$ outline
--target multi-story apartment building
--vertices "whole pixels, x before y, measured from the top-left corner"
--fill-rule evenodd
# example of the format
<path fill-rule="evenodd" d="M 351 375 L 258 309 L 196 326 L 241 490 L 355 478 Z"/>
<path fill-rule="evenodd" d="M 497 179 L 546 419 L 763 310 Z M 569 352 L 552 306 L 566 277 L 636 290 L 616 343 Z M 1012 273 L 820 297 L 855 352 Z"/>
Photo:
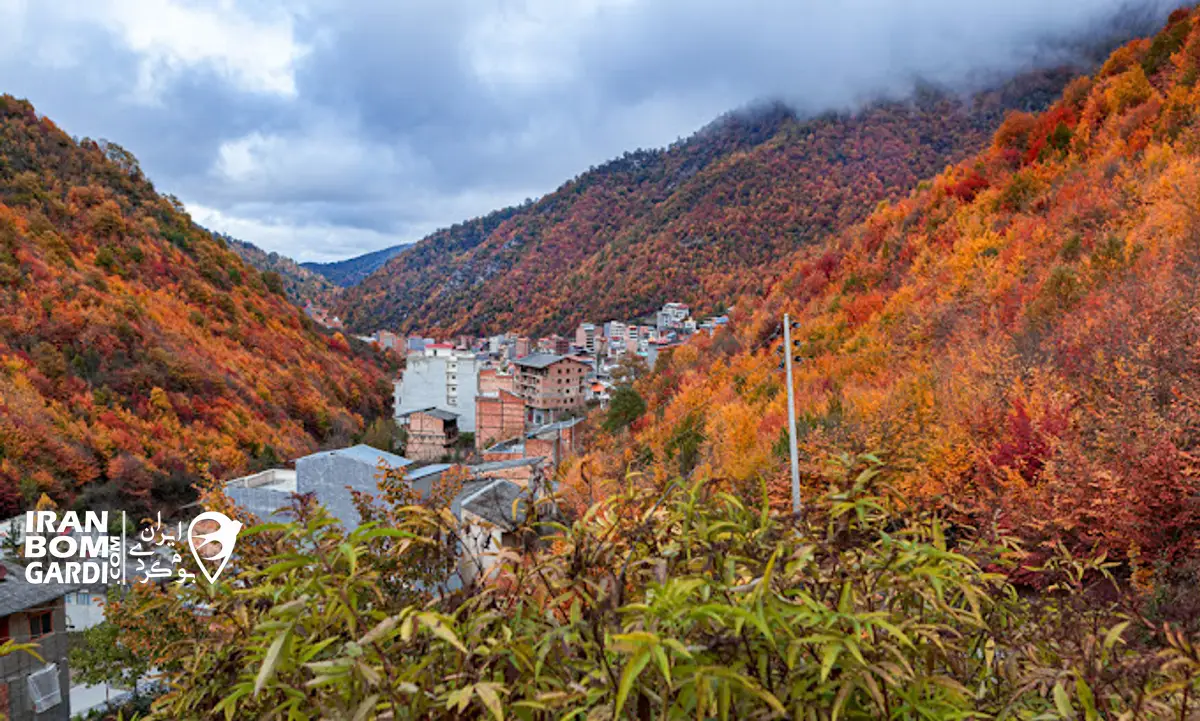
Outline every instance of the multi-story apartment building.
<path fill-rule="evenodd" d="M 604 329 L 605 337 L 609 339 L 610 347 L 617 347 L 624 348 L 629 328 L 625 323 L 618 321 L 610 321 L 605 324 Z"/>
<path fill-rule="evenodd" d="M 526 421 L 535 424 L 549 423 L 557 420 L 567 412 L 585 406 L 587 394 L 587 378 L 592 369 L 587 363 L 572 357 L 553 354 L 534 354 L 514 362 L 517 379 L 517 392 L 526 405 Z"/>
<path fill-rule="evenodd" d="M 576 329 L 575 340 L 575 346 L 585 353 L 592 354 L 596 352 L 596 340 L 598 336 L 596 324 L 590 323 L 583 323 Z"/>
<path fill-rule="evenodd" d="M 690 316 L 690 312 L 689 308 L 686 304 L 678 303 L 667 303 L 656 313 L 656 323 L 657 327 L 660 331 L 670 328 L 681 328 L 683 324 Z"/>
<path fill-rule="evenodd" d="M 482 450 L 502 441 L 521 436 L 524 432 L 526 411 L 523 398 L 511 391 L 498 387 L 494 391 L 481 393 L 476 399 L 476 426 L 475 437 L 477 450 Z"/>
<path fill-rule="evenodd" d="M 478 394 L 478 377 L 482 363 L 472 351 L 457 350 L 448 344 L 435 343 L 426 345 L 423 351 L 408 354 L 406 361 L 406 368 L 394 385 L 394 413 L 399 423 L 404 424 L 408 415 L 414 411 L 434 408 L 457 414 L 459 432 L 475 432 L 475 398 Z"/>

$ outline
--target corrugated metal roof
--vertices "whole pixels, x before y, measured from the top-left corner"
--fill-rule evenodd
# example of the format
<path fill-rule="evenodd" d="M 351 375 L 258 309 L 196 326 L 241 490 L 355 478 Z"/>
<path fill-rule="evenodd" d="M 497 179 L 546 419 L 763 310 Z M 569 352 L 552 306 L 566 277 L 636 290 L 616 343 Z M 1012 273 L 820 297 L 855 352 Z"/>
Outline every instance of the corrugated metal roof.
<path fill-rule="evenodd" d="M 460 508 L 464 511 L 468 511 L 487 521 L 507 530 L 513 529 L 524 518 L 528 504 L 525 489 L 507 480 L 496 480 L 460 501 Z"/>
<path fill-rule="evenodd" d="M 497 453 L 509 454 L 516 453 L 524 453 L 524 438 L 517 438 L 500 442 L 484 450 L 484 454 Z"/>
<path fill-rule="evenodd" d="M 452 467 L 452 464 L 431 464 L 423 467 L 408 471 L 405 476 L 411 481 L 415 481 L 433 475 L 443 473 Z"/>
<path fill-rule="evenodd" d="M 499 461 L 487 462 L 470 466 L 471 472 L 476 476 L 497 471 L 529 465 L 535 465 L 545 461 L 545 457 L 528 457 Z"/>
<path fill-rule="evenodd" d="M 400 468 L 412 464 L 413 461 L 395 454 L 389 453 L 364 444 L 359 444 L 355 446 L 316 453 L 302 458 L 311 459 L 326 456 L 338 456 L 350 458 L 374 466 L 378 466 L 381 460 L 390 468 Z"/>
<path fill-rule="evenodd" d="M 541 369 L 549 366 L 565 359 L 565 357 L 557 354 L 535 353 L 530 355 L 519 358 L 513 361 L 515 365 Z"/>
<path fill-rule="evenodd" d="M 526 434 L 529 439 L 544 434 L 568 429 L 583 421 L 583 417 L 578 417 L 555 422 L 538 427 Z"/>

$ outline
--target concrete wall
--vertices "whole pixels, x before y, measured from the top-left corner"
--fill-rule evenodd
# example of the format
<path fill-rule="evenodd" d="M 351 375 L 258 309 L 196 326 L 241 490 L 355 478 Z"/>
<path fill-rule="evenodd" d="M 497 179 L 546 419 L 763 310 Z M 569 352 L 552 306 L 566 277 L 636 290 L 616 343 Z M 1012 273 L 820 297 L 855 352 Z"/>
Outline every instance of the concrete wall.
<path fill-rule="evenodd" d="M 347 530 L 352 530 L 359 525 L 360 519 L 348 486 L 355 490 L 378 496 L 378 479 L 382 475 L 378 467 L 350 457 L 334 454 L 319 454 L 296 460 L 297 480 L 297 492 L 302 493 L 316 492 L 318 499 L 333 516 L 343 520 Z"/>
<path fill-rule="evenodd" d="M 406 368 L 400 381 L 394 385 L 394 412 L 397 417 L 410 412 L 430 408 L 436 408 L 459 414 L 459 432 L 475 432 L 475 416 L 474 399 L 478 392 L 479 361 L 472 357 L 458 357 L 409 355 L 406 362 Z"/>
<path fill-rule="evenodd" d="M 70 631 L 81 631 L 99 624 L 104 620 L 104 607 L 102 603 L 105 600 L 107 589 L 102 586 L 89 589 L 85 588 L 67 595 L 65 605 L 67 624 Z"/>
<path fill-rule="evenodd" d="M 68 651 L 64 603 L 61 598 L 45 606 L 53 609 L 53 632 L 39 640 L 40 647 L 38 651 L 45 661 L 40 661 L 24 653 L 13 654 L 0 658 L 0 697 L 1 702 L 7 694 L 8 706 L 0 705 L 0 718 L 6 711 L 11 721 L 67 721 L 70 717 L 70 682 L 67 655 Z M 28 691 L 28 676 L 52 663 L 58 665 L 59 684 L 62 701 L 56 706 L 40 714 L 34 714 Z M 10 635 L 17 642 L 29 642 L 29 615 L 23 611 L 8 617 Z"/>
<path fill-rule="evenodd" d="M 446 358 L 417 355 L 410 355 L 407 359 L 406 367 L 401 380 L 396 383 L 394 412 L 396 416 L 415 411 L 433 407 L 454 410 L 447 407 L 446 398 Z"/>
<path fill-rule="evenodd" d="M 447 383 L 456 389 L 456 397 L 451 396 L 456 402 L 442 405 L 438 407 L 460 415 L 458 423 L 460 432 L 474 432 L 476 428 L 475 399 L 479 392 L 478 379 L 481 364 L 475 357 L 468 357 L 448 360 L 447 372 L 449 379 Z"/>

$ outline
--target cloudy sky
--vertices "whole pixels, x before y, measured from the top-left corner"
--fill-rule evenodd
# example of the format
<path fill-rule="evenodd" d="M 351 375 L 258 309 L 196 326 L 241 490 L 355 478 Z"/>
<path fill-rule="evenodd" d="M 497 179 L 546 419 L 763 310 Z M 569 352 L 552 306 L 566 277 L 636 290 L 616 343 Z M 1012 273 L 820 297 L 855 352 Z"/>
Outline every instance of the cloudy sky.
<path fill-rule="evenodd" d="M 628 149 L 661 146 L 692 132 L 723 112 L 760 98 L 782 98 L 806 110 L 846 107 L 883 92 L 899 93 L 917 76 L 952 84 L 1025 67 L 1049 37 L 1067 37 L 1094 29 L 1130 0 L 345 0 L 0 0 L 0 91 L 27 98 L 72 135 L 111 139 L 134 152 L 159 189 L 180 196 L 199 223 L 303 260 L 333 260 L 419 238 L 439 227 L 548 192 L 578 173 Z M 1138 0 L 1164 7 L 1169 0 Z"/>

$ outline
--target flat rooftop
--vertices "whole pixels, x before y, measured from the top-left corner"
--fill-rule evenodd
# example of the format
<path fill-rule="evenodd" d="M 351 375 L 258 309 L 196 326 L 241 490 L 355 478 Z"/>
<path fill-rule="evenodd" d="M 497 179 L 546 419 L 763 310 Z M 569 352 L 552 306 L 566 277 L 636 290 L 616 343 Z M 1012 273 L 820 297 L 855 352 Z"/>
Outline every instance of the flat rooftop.
<path fill-rule="evenodd" d="M 231 480 L 226 483 L 226 488 L 258 488 L 285 493 L 295 493 L 297 489 L 297 472 L 291 469 L 276 468 L 267 470 L 254 474 Z"/>

